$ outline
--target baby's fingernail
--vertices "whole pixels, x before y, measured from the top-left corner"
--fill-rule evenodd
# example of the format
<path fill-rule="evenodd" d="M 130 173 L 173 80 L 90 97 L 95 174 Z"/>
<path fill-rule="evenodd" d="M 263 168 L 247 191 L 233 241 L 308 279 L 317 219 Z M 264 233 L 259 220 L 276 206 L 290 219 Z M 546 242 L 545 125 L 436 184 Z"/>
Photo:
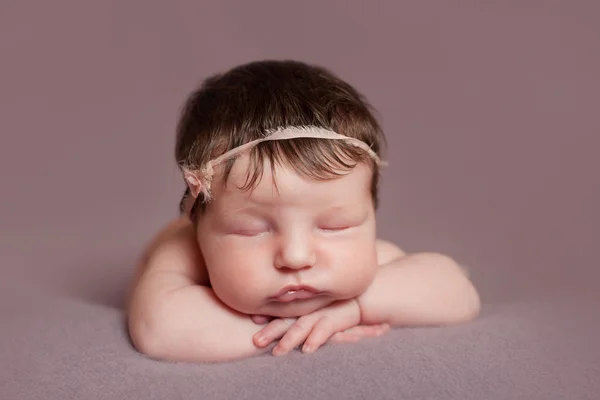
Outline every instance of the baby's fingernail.
<path fill-rule="evenodd" d="M 315 349 L 316 348 L 312 345 L 306 345 L 304 346 L 303 347 L 303 352 L 306 353 L 310 353 L 314 351 Z"/>

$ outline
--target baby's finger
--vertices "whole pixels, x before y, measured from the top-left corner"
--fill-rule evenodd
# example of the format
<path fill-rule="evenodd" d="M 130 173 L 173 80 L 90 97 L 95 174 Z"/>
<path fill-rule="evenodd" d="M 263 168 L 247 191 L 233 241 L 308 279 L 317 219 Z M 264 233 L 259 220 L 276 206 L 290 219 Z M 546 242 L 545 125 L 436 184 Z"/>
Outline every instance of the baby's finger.
<path fill-rule="evenodd" d="M 380 324 L 376 325 L 359 325 L 342 332 L 337 332 L 330 338 L 329 343 L 342 343 L 355 342 L 368 337 L 376 337 L 381 336 L 386 333 L 390 330 L 389 324 Z"/>
<path fill-rule="evenodd" d="M 381 336 L 386 333 L 391 329 L 390 325 L 386 323 L 387 324 L 374 325 L 369 327 L 369 333 L 371 333 L 373 337 L 374 336 Z"/>
<path fill-rule="evenodd" d="M 376 326 L 376 332 L 378 336 L 379 336 L 386 333 L 391 330 L 391 326 L 389 324 L 385 323 L 386 324 L 383 324 Z"/>
<path fill-rule="evenodd" d="M 273 320 L 274 318 L 263 315 L 251 315 L 251 318 L 253 322 L 259 325 L 265 324 Z"/>
<path fill-rule="evenodd" d="M 295 319 L 275 319 L 262 329 L 253 336 L 253 341 L 255 345 L 259 347 L 263 347 L 267 346 L 274 341 L 282 337 L 288 330 Z"/>
<path fill-rule="evenodd" d="M 315 319 L 314 317 L 305 316 L 298 319 L 287 331 L 273 350 L 273 355 L 278 356 L 287 354 L 304 342 L 313 328 Z"/>
<path fill-rule="evenodd" d="M 390 328 L 388 324 L 379 324 L 375 325 L 364 325 L 356 326 L 345 332 L 357 334 L 364 336 L 370 337 L 379 336 L 387 332 Z"/>
<path fill-rule="evenodd" d="M 317 350 L 321 346 L 335 333 L 334 328 L 331 322 L 331 319 L 326 316 L 322 316 L 317 322 L 306 340 L 302 349 L 303 353 L 311 353 Z"/>
<path fill-rule="evenodd" d="M 364 338 L 365 337 L 360 335 L 344 332 L 336 332 L 328 341 L 328 343 L 332 344 L 351 343 L 357 342 Z"/>

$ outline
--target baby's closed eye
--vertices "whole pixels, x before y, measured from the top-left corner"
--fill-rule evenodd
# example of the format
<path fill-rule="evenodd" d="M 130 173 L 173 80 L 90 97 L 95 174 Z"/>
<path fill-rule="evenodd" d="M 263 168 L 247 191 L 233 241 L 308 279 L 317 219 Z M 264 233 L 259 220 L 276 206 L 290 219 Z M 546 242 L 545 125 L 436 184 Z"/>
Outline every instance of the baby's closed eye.
<path fill-rule="evenodd" d="M 229 229 L 230 233 L 238 235 L 247 236 L 255 236 L 270 232 L 270 226 L 266 223 L 258 221 L 244 221 L 240 222 L 229 224 Z"/>
<path fill-rule="evenodd" d="M 316 225 L 318 230 L 327 233 L 339 233 L 348 232 L 360 228 L 365 222 L 363 218 L 339 218 L 337 219 L 332 219 L 321 222 Z"/>
<path fill-rule="evenodd" d="M 316 221 L 316 225 L 319 230 L 330 231 L 342 231 L 361 226 L 365 223 L 368 217 L 367 213 L 341 212 L 337 213 L 333 213 L 322 217 Z"/>
<path fill-rule="evenodd" d="M 322 224 L 317 228 L 323 231 L 328 231 L 335 232 L 347 230 L 353 227 L 355 225 L 351 224 Z"/>
<path fill-rule="evenodd" d="M 252 216 L 239 216 L 239 217 L 223 219 L 222 222 L 223 229 L 226 234 L 245 236 L 258 236 L 272 231 L 271 226 L 267 220 Z"/>

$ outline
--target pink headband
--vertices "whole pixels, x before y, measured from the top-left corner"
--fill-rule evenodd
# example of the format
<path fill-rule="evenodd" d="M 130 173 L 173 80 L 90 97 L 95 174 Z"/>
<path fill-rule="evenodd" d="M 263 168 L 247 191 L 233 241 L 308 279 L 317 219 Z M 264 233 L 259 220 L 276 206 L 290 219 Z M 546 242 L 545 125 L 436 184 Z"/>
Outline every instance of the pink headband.
<path fill-rule="evenodd" d="M 208 162 L 198 170 L 190 170 L 184 167 L 184 177 L 190 188 L 190 192 L 195 199 L 201 191 L 204 193 L 205 201 L 209 201 L 212 197 L 210 190 L 215 167 L 264 141 L 282 140 L 298 138 L 315 138 L 339 140 L 344 140 L 357 147 L 362 149 L 367 152 L 372 159 L 379 165 L 386 165 L 368 145 L 359 139 L 348 137 L 323 128 L 309 126 L 307 127 L 292 127 L 282 128 L 272 131 L 262 138 L 254 140 L 233 149 Z"/>

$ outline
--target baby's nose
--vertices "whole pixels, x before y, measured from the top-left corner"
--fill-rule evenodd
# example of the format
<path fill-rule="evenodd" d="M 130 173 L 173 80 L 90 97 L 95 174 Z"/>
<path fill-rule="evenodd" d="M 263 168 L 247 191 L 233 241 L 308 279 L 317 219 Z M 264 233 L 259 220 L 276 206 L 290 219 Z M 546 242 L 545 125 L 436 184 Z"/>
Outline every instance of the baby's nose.
<path fill-rule="evenodd" d="M 282 269 L 291 269 L 295 270 L 309 268 L 315 264 L 316 259 L 314 250 L 311 241 L 305 239 L 301 240 L 297 238 L 284 242 L 281 246 L 275 260 L 275 267 Z"/>

